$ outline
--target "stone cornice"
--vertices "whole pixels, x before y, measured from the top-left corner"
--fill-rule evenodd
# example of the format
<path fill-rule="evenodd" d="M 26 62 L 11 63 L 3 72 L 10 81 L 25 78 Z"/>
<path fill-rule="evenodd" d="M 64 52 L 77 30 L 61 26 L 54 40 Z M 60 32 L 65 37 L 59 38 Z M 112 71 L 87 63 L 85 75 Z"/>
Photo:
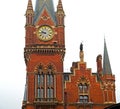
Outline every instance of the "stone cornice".
<path fill-rule="evenodd" d="M 47 54 L 49 55 L 54 54 L 65 54 L 65 48 L 56 48 L 52 47 L 54 48 L 44 47 L 39 48 L 29 47 L 31 48 L 28 47 L 24 49 L 24 53 L 33 53 L 44 54 L 48 55 Z"/>
<path fill-rule="evenodd" d="M 65 48 L 63 47 L 59 47 L 58 45 L 58 47 L 47 45 L 49 46 L 44 46 L 40 45 L 42 46 L 37 46 L 25 47 L 24 50 L 24 56 L 26 64 L 28 63 L 26 62 L 28 62 L 30 58 L 29 59 L 30 54 L 34 54 L 35 52 L 35 54 L 46 55 L 57 55 L 55 54 L 61 55 L 61 58 L 63 61 L 65 53 Z"/>

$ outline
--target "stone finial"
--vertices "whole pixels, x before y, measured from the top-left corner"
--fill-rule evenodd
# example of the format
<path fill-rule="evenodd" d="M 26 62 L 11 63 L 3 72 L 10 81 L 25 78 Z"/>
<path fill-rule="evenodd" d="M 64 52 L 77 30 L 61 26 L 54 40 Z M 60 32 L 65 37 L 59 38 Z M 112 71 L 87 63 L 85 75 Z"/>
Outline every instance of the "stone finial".
<path fill-rule="evenodd" d="M 80 47 L 80 51 L 83 51 L 83 44 L 81 42 Z"/>
<path fill-rule="evenodd" d="M 84 55 L 83 48 L 83 44 L 81 42 L 80 47 L 80 62 L 84 62 Z"/>

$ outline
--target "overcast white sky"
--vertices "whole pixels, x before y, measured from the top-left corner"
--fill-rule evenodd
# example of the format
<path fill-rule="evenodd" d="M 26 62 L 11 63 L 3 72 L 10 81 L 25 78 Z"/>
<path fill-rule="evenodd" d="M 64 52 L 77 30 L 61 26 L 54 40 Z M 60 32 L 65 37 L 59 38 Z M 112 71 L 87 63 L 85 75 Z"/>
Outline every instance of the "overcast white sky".
<path fill-rule="evenodd" d="M 119 36 L 120 38 L 120 0 L 63 0 L 63 4 L 66 15 L 65 21 L 66 41 L 66 46 L 65 67 L 65 71 L 69 71 L 73 61 L 79 61 L 79 45 L 83 40 L 84 48 L 84 53 L 85 59 L 88 68 L 92 68 L 92 72 L 96 72 L 96 56 L 99 54 L 103 54 L 104 37 L 105 35 L 109 56 L 113 74 L 115 74 L 116 78 L 116 90 L 117 102 L 120 102 L 120 87 L 119 89 L 120 77 L 120 41 Z M 28 0 L 2 0 L 0 4 L 0 60 L 0 109 L 21 109 L 21 103 L 23 98 L 24 92 L 24 88 L 26 76 L 26 70 L 23 53 L 24 51 L 24 42 L 25 32 L 24 27 L 25 23 L 25 19 L 24 15 L 27 7 Z M 55 6 L 56 10 L 56 4 L 59 0 L 54 0 Z M 34 5 L 36 0 L 32 0 Z"/>

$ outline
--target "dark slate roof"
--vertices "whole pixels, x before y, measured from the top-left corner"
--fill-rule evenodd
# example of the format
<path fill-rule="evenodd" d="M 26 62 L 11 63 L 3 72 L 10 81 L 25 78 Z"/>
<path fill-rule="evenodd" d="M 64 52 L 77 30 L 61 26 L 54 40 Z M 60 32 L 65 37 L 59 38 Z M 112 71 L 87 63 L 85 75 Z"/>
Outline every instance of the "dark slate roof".
<path fill-rule="evenodd" d="M 36 22 L 42 12 L 44 8 L 46 8 L 54 22 L 56 21 L 54 8 L 53 1 L 54 0 L 36 0 L 35 14 L 34 19 L 34 24 Z"/>
<path fill-rule="evenodd" d="M 112 72 L 109 58 L 107 48 L 105 38 L 104 41 L 104 51 L 103 64 L 103 74 L 112 74 Z"/>
<path fill-rule="evenodd" d="M 27 101 L 27 85 L 25 85 L 24 96 L 23 100 L 24 102 Z"/>
<path fill-rule="evenodd" d="M 98 72 L 94 72 L 96 73 L 92 73 L 92 75 L 96 76 L 98 82 L 102 82 L 101 78 L 100 77 Z"/>

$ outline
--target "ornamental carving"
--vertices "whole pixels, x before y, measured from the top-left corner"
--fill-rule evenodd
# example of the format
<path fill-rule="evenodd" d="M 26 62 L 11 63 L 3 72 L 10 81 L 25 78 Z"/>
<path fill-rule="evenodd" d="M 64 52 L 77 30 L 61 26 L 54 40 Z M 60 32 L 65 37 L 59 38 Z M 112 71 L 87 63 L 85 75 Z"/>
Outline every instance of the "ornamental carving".
<path fill-rule="evenodd" d="M 34 72 L 37 73 L 38 73 L 38 72 L 42 67 L 42 71 L 45 73 L 49 72 L 48 71 L 53 73 L 56 72 L 56 68 L 54 64 L 50 63 L 49 63 L 46 65 L 45 65 L 41 63 L 37 64 L 39 65 L 36 65 Z"/>
<path fill-rule="evenodd" d="M 30 60 L 30 54 L 28 53 L 24 53 L 24 57 L 26 65 L 27 65 L 27 64 Z"/>
<path fill-rule="evenodd" d="M 115 83 L 113 82 L 103 82 L 103 85 L 102 86 L 104 90 L 114 90 L 115 88 Z"/>
<path fill-rule="evenodd" d="M 78 81 L 77 83 L 80 84 L 78 83 L 86 84 L 84 83 L 89 84 L 90 84 L 90 82 L 86 77 L 82 76 Z"/>

